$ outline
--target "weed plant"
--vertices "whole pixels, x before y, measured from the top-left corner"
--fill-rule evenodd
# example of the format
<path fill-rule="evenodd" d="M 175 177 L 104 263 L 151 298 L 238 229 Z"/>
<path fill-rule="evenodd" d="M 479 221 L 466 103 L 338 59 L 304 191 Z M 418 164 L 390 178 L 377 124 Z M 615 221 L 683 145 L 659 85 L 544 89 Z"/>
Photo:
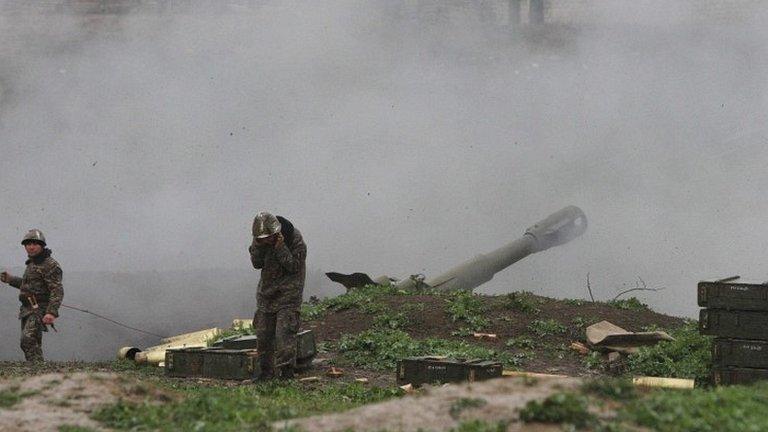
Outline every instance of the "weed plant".
<path fill-rule="evenodd" d="M 635 297 L 631 297 L 626 299 L 612 300 L 607 302 L 608 305 L 624 310 L 649 310 L 648 305 L 643 303 Z"/>
<path fill-rule="evenodd" d="M 398 360 L 407 357 L 429 355 L 445 356 L 463 359 L 486 359 L 499 361 L 508 366 L 516 367 L 523 363 L 524 356 L 516 356 L 506 352 L 500 352 L 480 346 L 461 341 L 441 339 L 434 339 L 416 340 L 406 333 L 400 330 L 379 330 L 371 329 L 355 335 L 344 335 L 341 339 L 338 346 L 342 361 L 356 366 L 374 370 L 394 370 Z"/>
<path fill-rule="evenodd" d="M 688 319 L 683 326 L 670 331 L 670 335 L 674 337 L 675 341 L 663 341 L 653 346 L 641 347 L 638 352 L 628 357 L 628 372 L 635 375 L 657 376 L 694 379 L 700 384 L 709 383 L 710 379 L 709 373 L 712 365 L 711 354 L 711 338 L 699 334 L 697 322 Z"/>
<path fill-rule="evenodd" d="M 503 306 L 508 309 L 523 313 L 532 314 L 536 314 L 540 312 L 539 306 L 542 302 L 535 297 L 532 293 L 524 291 L 519 292 L 513 292 L 503 296 Z"/>
<path fill-rule="evenodd" d="M 524 408 L 520 411 L 520 419 L 527 423 L 532 422 L 553 423 L 571 425 L 577 428 L 584 428 L 597 422 L 595 416 L 588 411 L 588 401 L 586 397 L 578 394 L 567 392 L 559 392 L 551 395 L 542 401 L 533 400 L 528 402 Z"/>
<path fill-rule="evenodd" d="M 711 389 L 677 390 L 663 390 L 653 392 L 644 397 L 626 405 L 619 413 L 619 419 L 655 430 L 669 432 L 685 432 L 689 431 L 706 432 L 723 432 L 768 431 L 768 382 L 751 386 L 718 387 Z"/>
<path fill-rule="evenodd" d="M 477 408 L 487 405 L 487 400 L 480 398 L 460 398 L 451 405 L 449 412 L 450 416 L 454 419 L 458 419 L 465 410 Z"/>
<path fill-rule="evenodd" d="M 631 380 L 620 378 L 603 378 L 586 381 L 580 388 L 586 393 L 591 394 L 596 396 L 613 400 L 621 400 L 625 401 L 634 399 L 638 396 L 635 388 Z"/>
<path fill-rule="evenodd" d="M 133 404 L 121 401 L 98 410 L 92 417 L 110 428 L 121 430 L 200 431 L 268 430 L 271 422 L 298 417 L 344 410 L 364 404 L 377 402 L 402 395 L 401 389 L 384 389 L 356 384 L 338 384 L 321 388 L 307 389 L 297 383 L 273 381 L 252 386 L 242 386 L 234 388 L 208 387 L 198 387 L 191 391 L 181 400 L 161 405 L 150 403 Z"/>
<path fill-rule="evenodd" d="M 472 331 L 480 331 L 490 324 L 488 320 L 485 316 L 486 310 L 480 298 L 469 291 L 461 290 L 448 294 L 446 300 L 448 304 L 446 311 L 454 323 L 464 323 L 465 327 Z"/>
<path fill-rule="evenodd" d="M 506 432 L 508 423 L 503 421 L 493 423 L 482 420 L 472 420 L 460 423 L 458 427 L 450 430 L 449 432 Z"/>
<path fill-rule="evenodd" d="M 566 332 L 566 327 L 554 319 L 542 320 L 537 320 L 532 321 L 530 325 L 529 323 L 528 329 L 539 337 L 543 337 L 553 335 L 562 334 Z"/>

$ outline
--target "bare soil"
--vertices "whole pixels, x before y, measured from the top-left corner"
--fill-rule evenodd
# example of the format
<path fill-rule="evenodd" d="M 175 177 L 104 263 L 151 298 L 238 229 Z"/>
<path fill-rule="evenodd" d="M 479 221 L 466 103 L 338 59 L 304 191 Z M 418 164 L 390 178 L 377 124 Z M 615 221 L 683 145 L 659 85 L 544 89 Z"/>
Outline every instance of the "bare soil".
<path fill-rule="evenodd" d="M 667 329 L 679 327 L 684 323 L 684 319 L 661 314 L 648 309 L 625 310 L 605 303 L 583 301 L 579 303 L 531 295 L 536 301 L 538 311 L 526 313 L 513 310 L 506 306 L 504 296 L 478 296 L 483 302 L 486 317 L 491 323 L 483 332 L 497 334 L 497 339 L 477 339 L 471 336 L 456 336 L 452 334 L 466 324 L 454 322 L 446 311 L 446 299 L 439 296 L 392 296 L 384 298 L 387 309 L 393 311 L 407 311 L 408 323 L 404 330 L 416 339 L 435 338 L 461 340 L 500 351 L 505 350 L 515 353 L 532 353 L 519 368 L 526 371 L 577 376 L 588 376 L 601 373 L 590 369 L 584 363 L 584 356 L 568 348 L 573 341 L 585 342 L 585 327 L 603 320 L 607 320 L 629 331 L 640 331 L 651 326 Z M 311 328 L 316 333 L 317 341 L 336 342 L 344 335 L 353 335 L 372 327 L 374 316 L 356 309 L 329 312 L 321 319 L 304 323 L 304 328 Z M 566 328 L 566 333 L 538 335 L 528 328 L 534 320 L 555 320 Z M 506 342 L 513 337 L 528 337 L 536 343 L 534 349 L 521 349 L 506 346 Z M 377 377 L 376 381 L 382 384 L 394 384 L 394 373 L 391 377 L 385 376 Z M 330 359 L 337 357 L 337 352 L 330 352 L 320 356 Z M 422 304 L 419 311 L 405 306 L 410 304 Z M 364 371 L 358 371 L 363 376 L 380 375 Z"/>
<path fill-rule="evenodd" d="M 509 423 L 506 431 L 562 431 L 561 425 L 527 424 L 520 422 L 518 412 L 529 400 L 542 399 L 553 393 L 576 388 L 582 382 L 578 378 L 543 378 L 534 380 L 517 378 L 501 378 L 484 382 L 428 388 L 416 394 L 393 400 L 365 406 L 345 412 L 311 417 L 274 424 L 276 431 L 291 426 L 298 426 L 305 432 L 325 432 L 351 430 L 358 431 L 377 431 L 382 430 L 402 432 L 419 431 L 445 431 L 457 427 L 462 421 L 481 420 L 491 423 L 502 421 Z M 479 406 L 460 408 L 462 401 L 471 400 L 480 401 Z"/>
<path fill-rule="evenodd" d="M 139 403 L 146 400 L 159 402 L 167 402 L 173 398 L 168 393 L 159 390 L 152 385 L 112 373 L 100 372 L 78 372 L 70 373 L 54 372 L 0 379 L 0 392 L 17 395 L 22 399 L 17 403 L 7 408 L 0 408 L 0 432 L 33 431 L 58 431 L 61 426 L 77 426 L 100 431 L 105 429 L 89 417 L 99 407 L 121 400 Z"/>

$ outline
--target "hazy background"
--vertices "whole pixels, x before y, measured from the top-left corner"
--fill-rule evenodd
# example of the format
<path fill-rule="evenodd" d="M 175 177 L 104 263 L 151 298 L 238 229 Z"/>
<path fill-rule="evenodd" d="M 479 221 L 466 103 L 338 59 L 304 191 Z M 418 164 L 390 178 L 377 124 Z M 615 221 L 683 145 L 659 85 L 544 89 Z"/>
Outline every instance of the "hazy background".
<path fill-rule="evenodd" d="M 509 24 L 507 2 L 333 1 L 216 2 L 192 1 L 191 7 L 144 10 L 123 14 L 93 14 L 65 8 L 25 7 L 12 0 L 0 1 L 0 222 L 0 266 L 20 274 L 25 256 L 19 242 L 26 229 L 40 227 L 65 271 L 65 301 L 163 335 L 190 331 L 253 315 L 258 272 L 251 270 L 247 252 L 252 216 L 261 209 L 287 216 L 305 236 L 309 247 L 306 295 L 343 292 L 322 277 L 324 271 L 435 275 L 470 256 L 488 251 L 521 235 L 527 226 L 568 204 L 583 208 L 591 225 L 583 238 L 519 262 L 477 291 L 487 294 L 523 290 L 554 297 L 586 297 L 586 273 L 597 299 L 608 299 L 640 278 L 663 292 L 637 295 L 657 310 L 674 315 L 696 316 L 695 284 L 698 280 L 735 275 L 768 281 L 765 259 L 767 199 L 768 18 L 757 1 L 707 2 L 550 0 L 545 25 Z M 46 336 L 45 351 L 50 359 L 110 358 L 120 345 L 152 345 L 156 340 L 65 309 L 58 324 L 60 334 Z M 0 360 L 19 359 L 16 290 L 0 287 Z"/>

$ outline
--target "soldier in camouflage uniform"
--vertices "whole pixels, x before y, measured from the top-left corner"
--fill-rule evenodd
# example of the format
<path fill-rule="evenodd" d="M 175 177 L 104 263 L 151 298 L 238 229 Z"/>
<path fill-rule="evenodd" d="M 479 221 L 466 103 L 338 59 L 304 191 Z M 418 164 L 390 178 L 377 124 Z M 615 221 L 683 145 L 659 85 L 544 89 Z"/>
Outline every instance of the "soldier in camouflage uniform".
<path fill-rule="evenodd" d="M 19 316 L 21 323 L 21 336 L 20 345 L 27 361 L 32 362 L 43 362 L 42 345 L 42 332 L 47 330 L 48 325 L 53 326 L 63 299 L 62 271 L 58 262 L 51 257 L 51 250 L 47 248 L 44 235 L 40 230 L 34 229 L 26 233 L 22 242 L 28 255 L 25 272 L 21 278 L 13 276 L 5 272 L 0 273 L 0 281 L 7 283 L 20 290 L 19 297 L 21 304 Z"/>
<path fill-rule="evenodd" d="M 257 290 L 257 306 L 253 323 L 257 338 L 258 350 L 261 356 L 262 377 L 271 378 L 276 373 L 285 378 L 292 378 L 296 360 L 296 337 L 300 322 L 299 314 L 305 280 L 306 245 L 301 234 L 287 219 L 265 212 L 261 212 L 255 216 L 252 229 L 253 241 L 249 249 L 251 261 L 255 269 L 261 269 L 261 276 Z"/>

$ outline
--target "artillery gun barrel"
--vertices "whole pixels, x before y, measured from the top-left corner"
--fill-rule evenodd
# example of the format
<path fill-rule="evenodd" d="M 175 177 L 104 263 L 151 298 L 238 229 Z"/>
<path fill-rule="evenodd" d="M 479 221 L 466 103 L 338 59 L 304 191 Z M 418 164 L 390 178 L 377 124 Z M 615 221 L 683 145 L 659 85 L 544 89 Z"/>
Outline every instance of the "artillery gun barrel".
<path fill-rule="evenodd" d="M 479 255 L 459 265 L 436 277 L 423 281 L 428 287 L 449 290 L 467 290 L 471 291 L 492 279 L 495 274 L 518 261 L 534 253 L 543 251 L 552 247 L 564 244 L 583 234 L 587 227 L 587 219 L 582 210 L 574 206 L 568 206 L 556 212 L 527 229 L 523 236 L 489 253 Z M 421 284 L 412 277 L 400 281 L 396 286 L 400 289 L 415 289 Z"/>

